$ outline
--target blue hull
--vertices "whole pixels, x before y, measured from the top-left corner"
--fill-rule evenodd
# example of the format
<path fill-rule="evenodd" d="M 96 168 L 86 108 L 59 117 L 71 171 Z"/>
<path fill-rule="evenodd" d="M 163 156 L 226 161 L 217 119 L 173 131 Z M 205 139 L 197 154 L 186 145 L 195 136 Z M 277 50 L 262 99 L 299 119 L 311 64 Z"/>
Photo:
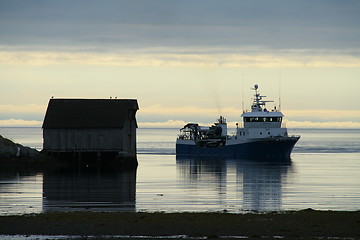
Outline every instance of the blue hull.
<path fill-rule="evenodd" d="M 267 139 L 259 141 L 244 143 L 232 145 L 226 145 L 222 147 L 201 147 L 194 145 L 180 144 L 176 144 L 176 152 L 177 156 L 210 156 L 229 157 L 233 158 L 256 159 L 290 159 L 291 152 L 294 146 L 298 140 L 298 138 L 288 138 L 290 139 L 282 140 Z"/>

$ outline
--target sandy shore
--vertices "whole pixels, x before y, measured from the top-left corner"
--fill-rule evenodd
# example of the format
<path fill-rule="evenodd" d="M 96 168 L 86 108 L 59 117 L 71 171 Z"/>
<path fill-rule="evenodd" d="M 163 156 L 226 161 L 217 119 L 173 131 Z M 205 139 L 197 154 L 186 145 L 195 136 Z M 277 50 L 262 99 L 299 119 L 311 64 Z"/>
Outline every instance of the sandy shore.
<path fill-rule="evenodd" d="M 247 214 L 212 213 L 99 213 L 90 212 L 56 213 L 50 213 L 16 216 L 0 216 L 0 234 L 5 235 L 21 234 L 44 235 L 77 235 L 84 236 L 93 235 L 97 236 L 106 235 L 156 236 L 182 235 L 191 236 L 205 236 L 213 238 L 220 236 L 244 236 L 252 238 L 264 236 L 272 237 L 279 236 L 290 238 L 316 238 L 320 237 L 331 238 L 335 237 L 344 238 L 360 238 L 360 211 L 350 212 L 322 211 L 302 210 L 304 211 L 260 214 L 251 213 Z"/>

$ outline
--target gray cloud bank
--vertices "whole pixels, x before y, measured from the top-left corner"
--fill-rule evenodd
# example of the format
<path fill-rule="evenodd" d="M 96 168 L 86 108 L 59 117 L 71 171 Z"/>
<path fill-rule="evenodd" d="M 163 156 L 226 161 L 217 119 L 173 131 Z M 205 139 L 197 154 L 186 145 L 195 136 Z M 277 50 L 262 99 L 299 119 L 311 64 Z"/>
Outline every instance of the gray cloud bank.
<path fill-rule="evenodd" d="M 142 49 L 171 48 L 187 49 L 191 52 L 201 51 L 205 54 L 209 51 L 239 51 L 259 49 L 266 51 L 279 51 L 289 49 L 295 50 L 300 49 L 341 52 L 346 55 L 359 56 L 360 22 L 360 1 L 342 1 L 328 0 L 313 1 L 309 0 L 301 1 L 290 1 L 280 0 L 270 1 L 250 0 L 246 1 L 228 0 L 224 1 L 206 0 L 183 0 L 179 1 L 163 0 L 96 1 L 92 0 L 66 1 L 53 1 L 37 0 L 31 1 L 9 0 L 0 0 L 0 47 L 4 50 L 56 50 L 97 52 L 108 51 L 129 51 Z"/>

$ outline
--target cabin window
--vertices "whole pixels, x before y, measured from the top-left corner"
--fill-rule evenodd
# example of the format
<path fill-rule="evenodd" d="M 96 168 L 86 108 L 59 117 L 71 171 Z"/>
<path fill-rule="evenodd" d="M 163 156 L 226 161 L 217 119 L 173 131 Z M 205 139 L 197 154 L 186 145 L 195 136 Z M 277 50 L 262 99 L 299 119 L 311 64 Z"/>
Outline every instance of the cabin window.
<path fill-rule="evenodd" d="M 271 122 L 281 122 L 282 118 L 283 117 L 270 117 L 268 121 Z"/>
<path fill-rule="evenodd" d="M 257 117 L 250 117 L 250 122 L 258 122 L 259 120 L 259 118 Z"/>
<path fill-rule="evenodd" d="M 282 121 L 282 117 L 245 117 L 244 120 L 244 122 L 280 122 Z"/>

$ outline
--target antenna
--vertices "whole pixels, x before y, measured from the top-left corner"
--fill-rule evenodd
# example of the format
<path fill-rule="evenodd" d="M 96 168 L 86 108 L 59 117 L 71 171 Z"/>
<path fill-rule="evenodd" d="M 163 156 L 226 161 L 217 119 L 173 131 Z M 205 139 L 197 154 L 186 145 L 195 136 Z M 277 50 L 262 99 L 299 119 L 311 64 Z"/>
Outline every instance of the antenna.
<path fill-rule="evenodd" d="M 279 70 L 279 111 L 281 111 L 281 67 Z"/>
<path fill-rule="evenodd" d="M 245 111 L 244 106 L 244 81 L 242 78 L 242 111 L 244 112 Z"/>

